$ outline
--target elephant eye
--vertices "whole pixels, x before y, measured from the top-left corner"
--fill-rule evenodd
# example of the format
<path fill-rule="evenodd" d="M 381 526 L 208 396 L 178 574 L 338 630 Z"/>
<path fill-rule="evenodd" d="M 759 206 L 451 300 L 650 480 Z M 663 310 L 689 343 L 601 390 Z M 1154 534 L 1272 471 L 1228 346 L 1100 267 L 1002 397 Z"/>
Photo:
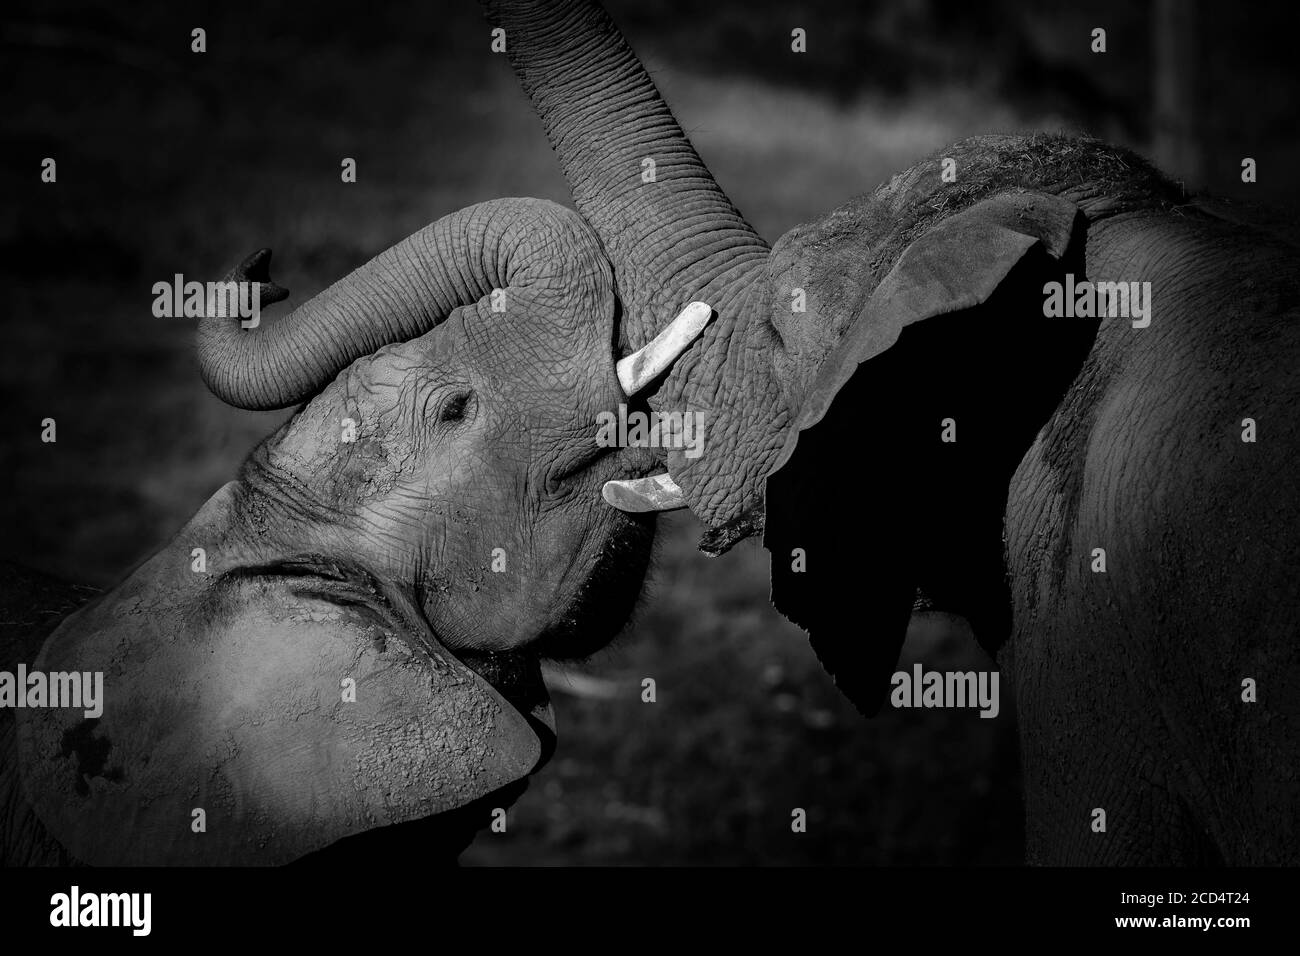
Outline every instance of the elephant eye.
<path fill-rule="evenodd" d="M 459 421 L 464 419 L 470 401 L 473 396 L 473 392 L 468 390 L 452 396 L 444 403 L 439 413 L 438 421 L 442 423 Z"/>

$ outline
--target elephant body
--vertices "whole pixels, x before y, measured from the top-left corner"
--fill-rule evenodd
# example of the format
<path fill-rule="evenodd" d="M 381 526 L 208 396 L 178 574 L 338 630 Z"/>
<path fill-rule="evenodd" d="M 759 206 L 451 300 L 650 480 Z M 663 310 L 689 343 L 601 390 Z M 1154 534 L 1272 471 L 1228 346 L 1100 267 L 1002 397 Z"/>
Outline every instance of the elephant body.
<path fill-rule="evenodd" d="M 1191 210 L 1130 212 L 1089 227 L 1085 262 L 1089 277 L 1136 276 L 1152 281 L 1155 310 L 1149 328 L 1103 322 L 1094 347 L 1060 406 L 1026 453 L 1010 482 L 1005 529 L 1015 628 L 998 661 L 1013 676 L 1020 719 L 1031 862 L 1295 864 L 1300 861 L 1300 730 L 1294 693 L 1300 674 L 1297 508 L 1300 498 L 1294 466 L 1299 448 L 1300 289 L 1295 250 L 1259 232 Z M 1091 829 L 1095 809 L 1106 810 L 1106 833 Z M 1105 549 L 1106 570 L 1094 571 L 1094 549 Z M 1247 418 L 1259 429 L 1249 442 Z"/>
<path fill-rule="evenodd" d="M 868 711 L 875 709 L 900 638 L 877 650 L 847 645 L 835 624 L 843 580 L 803 578 L 777 568 L 787 549 L 817 541 L 827 551 L 848 532 L 832 501 L 845 476 L 844 447 L 889 400 L 893 431 L 861 439 L 865 448 L 907 447 L 905 481 L 880 474 L 880 461 L 858 460 L 856 493 L 863 501 L 893 501 L 908 517 L 895 523 L 876 512 L 861 521 L 861 531 L 884 555 L 844 574 L 868 574 L 880 587 L 869 621 L 897 635 L 915 586 L 938 608 L 966 616 L 1012 682 L 1020 715 L 1030 861 L 1045 863 L 1295 863 L 1300 795 L 1289 769 L 1300 766 L 1300 739 L 1286 689 L 1300 679 L 1300 650 L 1290 638 L 1300 626 L 1300 598 L 1294 576 L 1299 488 L 1289 465 L 1300 450 L 1300 381 L 1291 373 L 1300 358 L 1300 285 L 1293 246 L 1269 230 L 1206 208 L 1131 154 L 1094 141 L 1039 136 L 980 138 L 946 147 L 881 188 L 782 238 L 772 252 L 773 299 L 800 283 L 810 288 L 808 316 L 779 317 L 782 375 L 796 404 L 829 406 L 820 421 L 804 411 L 800 444 L 768 486 L 767 543 L 774 556 L 774 601 L 810 631 L 815 647 L 846 692 Z M 938 225 L 1007 193 L 1077 208 L 1056 262 L 1003 281 L 988 297 L 909 327 L 894 346 L 858 366 L 859 352 L 843 356 L 853 323 L 881 322 L 889 313 L 872 298 L 905 252 L 929 244 Z M 1065 282 L 1150 282 L 1151 321 L 1044 317 L 1045 281 Z M 939 164 L 953 156 L 965 174 L 958 197 L 946 196 Z M 953 419 L 964 454 L 937 444 L 944 417 Z M 1247 678 L 1276 694 L 1266 707 L 1243 698 Z M 925 396 L 907 384 L 918 371 L 925 376 Z M 838 365 L 853 366 L 852 381 L 829 374 Z M 1106 831 L 1092 829 L 1096 810 L 1106 810 Z"/>
<path fill-rule="evenodd" d="M 795 391 L 823 417 L 805 414 L 796 448 L 768 484 L 767 534 L 777 607 L 809 630 L 815 648 L 842 688 L 868 712 L 875 709 L 896 656 L 909 601 L 918 586 L 936 608 L 966 616 L 1014 686 L 1020 720 L 1030 861 L 1042 863 L 1294 863 L 1300 794 L 1285 768 L 1300 766 L 1300 736 L 1284 689 L 1300 678 L 1300 651 L 1289 638 L 1300 624 L 1295 578 L 1297 485 L 1288 468 L 1300 446 L 1293 410 L 1300 396 L 1293 370 L 1300 352 L 1294 248 L 1267 232 L 1209 213 L 1131 157 L 1092 141 L 988 139 L 956 144 L 812 226 L 797 228 L 773 248 L 774 282 L 802 269 L 810 286 L 830 291 L 799 339 L 791 367 L 806 370 Z M 1070 165 L 1035 162 L 1011 195 L 1028 195 L 1025 210 L 1050 198 L 1077 209 L 1057 259 L 1013 273 L 984 299 L 908 327 L 892 347 L 858 365 L 858 351 L 843 356 L 852 322 L 893 321 L 886 305 L 871 300 L 887 269 L 928 244 L 951 256 L 936 228 L 1007 188 L 1001 181 L 916 228 L 896 199 L 900 183 L 912 183 L 908 204 L 930 210 L 940 160 L 976 150 L 989 170 L 1016 168 L 1016 155 L 1087 149 L 1092 167 L 1120 157 L 1134 182 L 1113 184 L 1096 199 L 1075 188 L 1038 192 L 1072 172 Z M 1044 317 L 1045 281 L 1062 281 L 1068 271 L 1077 282 L 1151 282 L 1151 321 Z M 815 545 L 824 554 L 855 530 L 837 509 L 848 471 L 858 500 L 893 503 L 902 519 L 874 511 L 851 521 L 874 546 L 856 567 L 804 577 L 779 567 L 790 547 Z M 837 625 L 846 611 L 834 597 L 865 571 L 878 588 L 868 621 L 885 646 L 850 643 Z M 843 449 L 849 444 L 907 452 L 848 465 Z M 1277 694 L 1266 708 L 1242 698 L 1247 677 Z M 958 434 L 955 446 L 940 444 L 940 422 L 950 415 Z M 890 428 L 879 435 L 863 424 L 889 406 Z M 873 217 L 891 217 L 891 227 L 853 231 Z M 1106 811 L 1104 832 L 1092 829 L 1096 810 Z"/>

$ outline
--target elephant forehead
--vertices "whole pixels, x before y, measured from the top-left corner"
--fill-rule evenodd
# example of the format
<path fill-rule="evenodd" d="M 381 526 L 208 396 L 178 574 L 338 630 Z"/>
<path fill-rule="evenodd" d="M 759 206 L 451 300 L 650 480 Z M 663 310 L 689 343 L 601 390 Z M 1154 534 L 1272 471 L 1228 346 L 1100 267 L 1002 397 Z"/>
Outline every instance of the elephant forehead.
<path fill-rule="evenodd" d="M 471 378 L 461 370 L 453 374 L 445 364 L 436 364 L 425 345 L 418 340 L 387 347 L 350 365 L 302 410 L 266 450 L 268 462 L 275 470 L 296 476 L 327 497 L 325 503 L 347 512 L 349 504 L 389 493 L 398 482 L 416 473 L 425 454 L 439 400 L 457 386 L 468 386 Z"/>

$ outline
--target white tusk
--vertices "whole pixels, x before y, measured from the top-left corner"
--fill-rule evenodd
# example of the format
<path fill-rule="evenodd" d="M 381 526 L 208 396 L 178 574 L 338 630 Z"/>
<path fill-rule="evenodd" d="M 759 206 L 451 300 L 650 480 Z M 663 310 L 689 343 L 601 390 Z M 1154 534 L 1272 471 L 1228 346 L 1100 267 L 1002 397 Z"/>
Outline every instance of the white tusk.
<path fill-rule="evenodd" d="M 626 396 L 634 396 L 661 374 L 679 357 L 702 332 L 712 315 L 712 309 L 708 304 L 696 301 L 689 304 L 665 329 L 643 348 L 618 361 L 616 368 L 619 381 Z"/>
<path fill-rule="evenodd" d="M 609 481 L 603 485 L 602 496 L 607 503 L 623 511 L 637 513 L 676 510 L 687 506 L 684 494 L 668 473 L 664 473 L 633 480 Z"/>

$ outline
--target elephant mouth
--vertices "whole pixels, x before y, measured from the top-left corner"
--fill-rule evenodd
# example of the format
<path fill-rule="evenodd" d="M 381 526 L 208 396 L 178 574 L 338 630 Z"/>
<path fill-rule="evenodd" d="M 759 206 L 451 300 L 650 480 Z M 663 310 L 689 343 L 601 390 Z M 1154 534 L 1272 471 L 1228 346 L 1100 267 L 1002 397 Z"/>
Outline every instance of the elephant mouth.
<path fill-rule="evenodd" d="M 588 561 L 574 565 L 572 573 L 561 590 L 568 598 L 555 609 L 548 623 L 523 649 L 537 658 L 561 661 L 587 658 L 608 645 L 628 623 L 643 593 L 657 527 L 657 516 L 653 513 L 628 513 L 599 506 L 603 519 L 598 542 L 588 553 Z M 663 470 L 663 452 L 657 449 L 635 446 L 616 449 L 592 469 L 597 489 L 609 481 L 639 478 Z"/>
<path fill-rule="evenodd" d="M 530 728 L 538 735 L 541 745 L 541 754 L 533 772 L 544 766 L 553 754 L 557 737 L 554 713 L 542 675 L 539 655 L 528 650 L 493 652 L 464 649 L 454 651 L 447 649 L 454 657 L 484 680 L 509 704 L 528 720 Z"/>

